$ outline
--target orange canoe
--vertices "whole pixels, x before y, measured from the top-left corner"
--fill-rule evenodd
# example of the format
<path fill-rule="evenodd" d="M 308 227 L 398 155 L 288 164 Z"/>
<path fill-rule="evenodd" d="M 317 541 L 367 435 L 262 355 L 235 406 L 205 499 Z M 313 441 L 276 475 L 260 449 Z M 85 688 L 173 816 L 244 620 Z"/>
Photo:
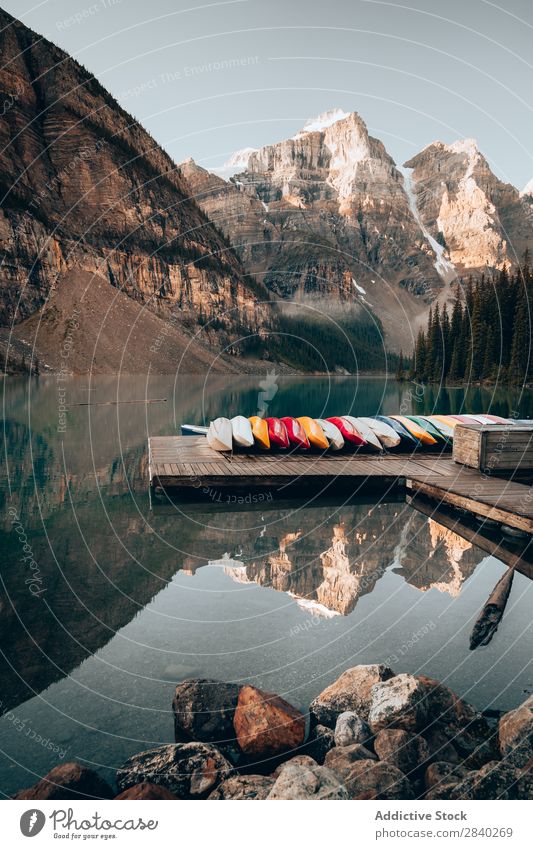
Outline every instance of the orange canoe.
<path fill-rule="evenodd" d="M 389 417 L 398 421 L 414 436 L 424 444 L 429 445 L 436 445 L 438 441 L 425 430 L 410 419 L 400 415 L 394 415 Z"/>
<path fill-rule="evenodd" d="M 256 443 L 259 447 L 265 450 L 270 450 L 270 442 L 267 421 L 258 416 L 253 416 L 249 418 L 252 429 L 253 436 Z"/>
<path fill-rule="evenodd" d="M 316 420 L 307 416 L 297 417 L 304 430 L 312 446 L 325 450 L 329 448 L 329 443 L 325 435 L 323 430 Z"/>
<path fill-rule="evenodd" d="M 455 429 L 456 425 L 460 422 L 451 415 L 434 415 L 430 417 L 433 418 L 444 423 L 453 429 Z"/>

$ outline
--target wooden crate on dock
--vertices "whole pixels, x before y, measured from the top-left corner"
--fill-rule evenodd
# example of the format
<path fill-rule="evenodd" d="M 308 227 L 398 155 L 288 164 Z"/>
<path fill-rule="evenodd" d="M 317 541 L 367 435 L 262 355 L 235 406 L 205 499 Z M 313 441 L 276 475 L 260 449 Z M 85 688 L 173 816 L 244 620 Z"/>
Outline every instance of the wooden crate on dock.
<path fill-rule="evenodd" d="M 477 424 L 458 424 L 454 430 L 453 449 L 453 458 L 455 462 L 481 471 L 495 473 L 519 470 L 526 471 L 533 469 L 533 425 L 513 424 Z"/>

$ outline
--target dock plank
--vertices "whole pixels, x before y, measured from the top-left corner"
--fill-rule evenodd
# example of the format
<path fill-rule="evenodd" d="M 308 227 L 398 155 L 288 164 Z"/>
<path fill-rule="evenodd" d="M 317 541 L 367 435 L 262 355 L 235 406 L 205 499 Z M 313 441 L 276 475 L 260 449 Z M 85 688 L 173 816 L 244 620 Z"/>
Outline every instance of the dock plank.
<path fill-rule="evenodd" d="M 257 453 L 239 452 L 223 454 L 210 449 L 204 437 L 167 436 L 149 438 L 150 484 L 156 486 L 198 489 L 198 480 L 206 487 L 227 488 L 255 488 L 301 486 L 338 482 L 357 483 L 358 488 L 381 483 L 389 487 L 391 482 L 403 485 L 412 492 L 419 492 L 440 502 L 463 508 L 481 516 L 494 519 L 533 534 L 533 490 L 530 486 L 458 464 L 447 454 L 422 454 L 418 449 L 411 454 L 328 453 Z"/>

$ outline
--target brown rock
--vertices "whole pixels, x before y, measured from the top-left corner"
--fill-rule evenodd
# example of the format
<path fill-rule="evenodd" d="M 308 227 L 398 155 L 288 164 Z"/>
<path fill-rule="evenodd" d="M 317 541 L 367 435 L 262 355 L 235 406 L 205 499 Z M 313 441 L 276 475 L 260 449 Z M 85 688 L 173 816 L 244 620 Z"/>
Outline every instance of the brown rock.
<path fill-rule="evenodd" d="M 249 685 L 241 687 L 234 717 L 234 727 L 240 749 L 249 755 L 274 755 L 299 746 L 303 743 L 305 735 L 305 717 L 295 708 L 277 695 L 264 692 Z"/>
<path fill-rule="evenodd" d="M 201 798 L 207 796 L 220 783 L 233 775 L 233 769 L 230 763 L 216 747 L 210 744 L 190 743 L 166 745 L 139 753 L 130 758 L 117 773 L 117 783 L 121 791 L 139 783 L 148 782 L 164 787 L 179 798 Z"/>
<path fill-rule="evenodd" d="M 456 797 L 453 794 L 461 779 L 453 778 L 449 781 L 444 781 L 436 784 L 425 794 L 424 798 L 428 800 L 448 800 Z"/>
<path fill-rule="evenodd" d="M 207 679 L 189 679 L 180 683 L 176 688 L 172 706 L 174 715 L 175 735 L 176 743 L 186 740 L 221 743 L 234 741 L 235 737 L 233 720 L 239 693 L 239 685 Z"/>
<path fill-rule="evenodd" d="M 450 738 L 453 738 L 453 732 L 438 723 L 432 723 L 432 724 L 424 730 L 423 735 L 428 746 L 430 757 L 433 761 L 440 762 L 444 761 L 453 764 L 458 764 L 460 759 L 457 751 L 453 745 Z"/>
<path fill-rule="evenodd" d="M 429 761 L 429 749 L 425 740 L 419 735 L 415 735 L 400 729 L 384 729 L 379 732 L 374 741 L 374 749 L 379 759 L 392 764 L 405 773 L 409 775 L 419 769 Z"/>
<path fill-rule="evenodd" d="M 530 696 L 525 702 L 516 709 L 508 712 L 501 717 L 498 730 L 499 749 L 502 757 L 509 763 L 521 767 L 528 763 L 533 756 L 533 696 Z"/>
<path fill-rule="evenodd" d="M 112 799 L 114 794 L 110 786 L 95 772 L 75 762 L 68 762 L 57 766 L 33 786 L 17 793 L 13 798 L 17 799 L 36 800 L 56 799 L 61 800 L 92 798 Z"/>
<path fill-rule="evenodd" d="M 442 761 L 438 761 L 429 765 L 425 772 L 424 781 L 425 785 L 428 790 L 439 784 L 444 784 L 452 782 L 458 783 L 466 775 L 467 771 L 464 767 L 446 762 Z"/>
<path fill-rule="evenodd" d="M 361 744 L 357 743 L 349 746 L 332 748 L 327 754 L 325 758 L 324 765 L 331 769 L 342 777 L 346 776 L 350 771 L 354 763 L 360 760 L 377 760 L 376 756 Z"/>
<path fill-rule="evenodd" d="M 406 776 L 393 765 L 386 762 L 371 760 L 360 760 L 353 763 L 351 770 L 342 778 L 352 799 L 413 799 L 414 795 L 412 787 Z"/>
<path fill-rule="evenodd" d="M 460 799 L 512 800 L 521 799 L 531 799 L 533 792 L 533 776 L 530 771 L 527 775 L 521 770 L 509 764 L 499 761 L 493 761 L 486 764 L 477 771 L 469 773 L 453 790 L 451 798 Z"/>
<path fill-rule="evenodd" d="M 142 782 L 130 787 L 114 798 L 117 800 L 177 800 L 176 796 L 164 787 L 148 782 Z"/>
<path fill-rule="evenodd" d="M 362 719 L 367 720 L 371 699 L 371 692 L 374 685 L 393 677 L 394 673 L 390 668 L 382 664 L 372 664 L 368 665 L 359 665 L 345 671 L 341 676 L 318 695 L 311 704 L 310 710 L 319 723 L 335 729 L 336 721 L 340 714 L 346 711 L 356 711 Z"/>
<path fill-rule="evenodd" d="M 265 800 L 275 783 L 275 779 L 268 776 L 256 775 L 238 775 L 230 778 L 224 781 L 209 795 L 208 800 Z"/>

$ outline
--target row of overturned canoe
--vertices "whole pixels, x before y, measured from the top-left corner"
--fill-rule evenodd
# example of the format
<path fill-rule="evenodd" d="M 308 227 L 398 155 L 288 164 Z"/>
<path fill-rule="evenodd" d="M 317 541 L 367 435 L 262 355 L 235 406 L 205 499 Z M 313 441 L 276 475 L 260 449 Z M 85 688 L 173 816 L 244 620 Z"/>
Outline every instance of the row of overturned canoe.
<path fill-rule="evenodd" d="M 412 450 L 416 447 L 441 448 L 451 446 L 455 427 L 460 423 L 503 424 L 509 420 L 488 414 L 484 415 L 431 415 L 427 416 L 381 415 L 373 417 L 344 415 L 325 418 L 297 417 L 247 417 L 240 415 L 230 418 L 220 417 L 211 422 L 208 428 L 185 424 L 181 426 L 183 434 L 205 434 L 209 446 L 217 451 L 226 452 L 236 449 L 258 448 L 262 450 L 278 449 L 283 450 L 295 449 L 305 451 L 313 449 L 339 451 L 345 449 L 354 449 L 381 452 L 385 450 Z"/>

